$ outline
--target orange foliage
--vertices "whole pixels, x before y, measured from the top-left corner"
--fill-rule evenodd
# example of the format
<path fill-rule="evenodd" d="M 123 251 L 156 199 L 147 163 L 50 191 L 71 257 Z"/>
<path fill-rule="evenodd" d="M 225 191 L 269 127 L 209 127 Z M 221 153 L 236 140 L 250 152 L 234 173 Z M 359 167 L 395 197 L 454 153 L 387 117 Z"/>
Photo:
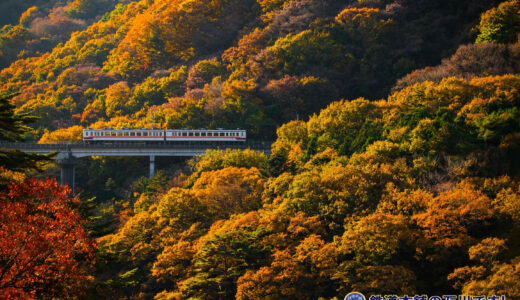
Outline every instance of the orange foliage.
<path fill-rule="evenodd" d="M 417 214 L 413 218 L 421 228 L 425 237 L 432 240 L 436 245 L 444 247 L 458 247 L 468 245 L 473 240 L 469 232 L 472 227 L 485 226 L 489 224 L 494 213 L 491 201 L 488 197 L 468 184 L 462 184 L 454 189 L 442 193 L 431 201 L 426 212 Z"/>
<path fill-rule="evenodd" d="M 92 279 L 87 275 L 86 268 L 93 259 L 93 252 L 96 246 L 89 238 L 87 233 L 82 226 L 84 222 L 74 208 L 80 203 L 78 198 L 69 198 L 70 190 L 66 187 L 59 187 L 55 180 L 40 181 L 33 179 L 28 179 L 23 182 L 11 184 L 8 191 L 0 193 L 0 274 L 0 298 L 21 298 L 28 299 L 62 297 L 70 297 L 81 294 L 87 282 Z M 81 256 L 85 261 L 78 260 Z"/>
<path fill-rule="evenodd" d="M 233 213 L 246 212 L 260 207 L 261 199 L 260 199 L 264 181 L 260 176 L 258 169 L 254 168 L 249 169 L 230 167 L 221 170 L 206 172 L 202 173 L 201 177 L 196 181 L 193 187 L 195 194 L 200 200 L 200 202 L 206 205 L 210 213 L 220 217 L 226 217 Z"/>

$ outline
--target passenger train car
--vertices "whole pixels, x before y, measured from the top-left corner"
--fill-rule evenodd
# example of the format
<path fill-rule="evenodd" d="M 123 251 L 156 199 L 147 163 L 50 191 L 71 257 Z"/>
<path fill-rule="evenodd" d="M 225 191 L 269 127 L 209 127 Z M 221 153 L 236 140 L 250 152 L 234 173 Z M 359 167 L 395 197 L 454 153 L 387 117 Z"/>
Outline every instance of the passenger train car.
<path fill-rule="evenodd" d="M 213 130 L 201 129 L 148 129 L 144 128 L 138 129 L 118 129 L 107 128 L 103 129 L 83 129 L 83 141 L 88 142 L 175 142 L 180 141 L 184 142 L 189 141 L 203 142 L 214 141 L 237 142 L 246 142 L 246 130 L 237 129 L 233 130 L 217 129 Z"/>

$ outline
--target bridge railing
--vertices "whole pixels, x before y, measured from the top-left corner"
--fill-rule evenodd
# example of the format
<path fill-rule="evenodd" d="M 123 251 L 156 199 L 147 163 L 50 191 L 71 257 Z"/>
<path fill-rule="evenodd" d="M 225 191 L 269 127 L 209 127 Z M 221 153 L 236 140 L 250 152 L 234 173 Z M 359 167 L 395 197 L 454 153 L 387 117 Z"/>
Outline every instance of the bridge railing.
<path fill-rule="evenodd" d="M 243 143 L 223 142 L 214 143 L 196 142 L 157 143 L 155 144 L 150 143 L 146 144 L 140 143 L 87 143 L 55 144 L 20 143 L 6 142 L 0 142 L 0 148 L 15 149 L 46 149 L 66 151 L 81 148 L 88 148 L 92 149 L 101 148 L 117 148 L 150 149 L 164 148 L 165 149 L 225 149 L 229 148 L 238 149 L 244 149 L 269 150 L 271 147 L 271 142 L 258 142 L 255 141 Z"/>

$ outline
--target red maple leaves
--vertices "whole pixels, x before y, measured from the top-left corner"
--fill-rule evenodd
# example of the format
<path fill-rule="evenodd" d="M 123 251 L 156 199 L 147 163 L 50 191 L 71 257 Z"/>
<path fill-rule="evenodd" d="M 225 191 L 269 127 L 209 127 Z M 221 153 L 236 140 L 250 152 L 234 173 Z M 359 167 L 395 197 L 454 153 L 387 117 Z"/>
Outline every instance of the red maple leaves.
<path fill-rule="evenodd" d="M 64 297 L 70 296 L 78 293 L 90 279 L 86 267 L 94 260 L 94 251 L 96 247 L 83 226 L 84 222 L 78 211 L 79 199 L 69 197 L 70 191 L 67 187 L 60 187 L 55 180 L 49 179 L 42 181 L 34 179 L 27 179 L 20 183 L 11 183 L 7 190 L 0 192 L 0 298 L 35 298 L 59 296 Z"/>

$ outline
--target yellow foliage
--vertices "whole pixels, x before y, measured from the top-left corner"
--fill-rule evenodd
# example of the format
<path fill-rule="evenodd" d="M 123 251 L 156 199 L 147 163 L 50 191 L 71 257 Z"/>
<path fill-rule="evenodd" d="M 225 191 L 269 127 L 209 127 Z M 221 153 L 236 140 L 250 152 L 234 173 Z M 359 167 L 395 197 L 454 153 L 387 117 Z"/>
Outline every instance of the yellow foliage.
<path fill-rule="evenodd" d="M 206 172 L 202 173 L 200 177 L 194 184 L 192 189 L 199 201 L 206 205 L 210 214 L 223 218 L 235 213 L 245 212 L 259 208 L 261 204 L 261 195 L 265 181 L 260 175 L 258 169 L 254 168 L 249 169 L 243 168 L 229 167 L 219 170 Z"/>
<path fill-rule="evenodd" d="M 42 136 L 38 142 L 40 144 L 52 144 L 65 143 L 69 143 L 82 140 L 82 134 L 83 126 L 73 126 L 68 128 L 59 129 L 52 132 L 47 132 Z"/>

